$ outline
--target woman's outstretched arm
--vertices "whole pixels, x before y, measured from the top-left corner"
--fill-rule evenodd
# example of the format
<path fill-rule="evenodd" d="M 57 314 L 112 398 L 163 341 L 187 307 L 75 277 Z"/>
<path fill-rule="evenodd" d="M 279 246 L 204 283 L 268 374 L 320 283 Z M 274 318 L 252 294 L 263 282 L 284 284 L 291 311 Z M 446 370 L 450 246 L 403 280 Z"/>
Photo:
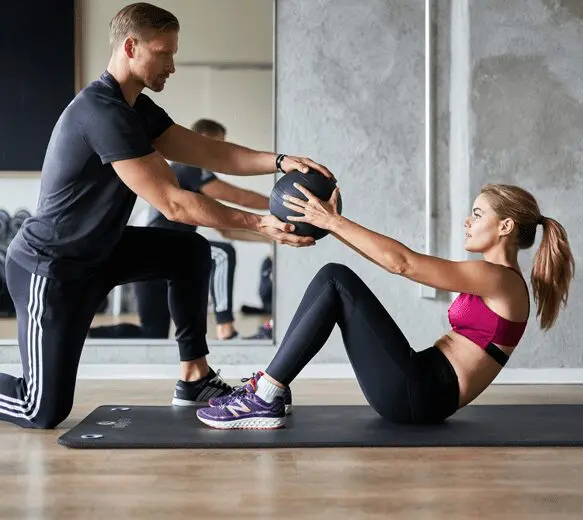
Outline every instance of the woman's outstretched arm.
<path fill-rule="evenodd" d="M 483 260 L 467 261 L 453 261 L 416 252 L 394 239 L 371 230 L 338 214 L 336 208 L 339 192 L 337 188 L 329 201 L 325 202 L 316 197 L 303 186 L 294 186 L 307 197 L 307 201 L 287 195 L 285 205 L 289 208 L 303 215 L 298 217 L 288 217 L 290 221 L 306 222 L 321 228 L 329 230 L 331 234 L 364 257 L 390 272 L 437 289 L 455 292 L 463 292 L 488 297 L 494 297 L 501 294 L 504 285 L 512 274 L 500 266 Z"/>

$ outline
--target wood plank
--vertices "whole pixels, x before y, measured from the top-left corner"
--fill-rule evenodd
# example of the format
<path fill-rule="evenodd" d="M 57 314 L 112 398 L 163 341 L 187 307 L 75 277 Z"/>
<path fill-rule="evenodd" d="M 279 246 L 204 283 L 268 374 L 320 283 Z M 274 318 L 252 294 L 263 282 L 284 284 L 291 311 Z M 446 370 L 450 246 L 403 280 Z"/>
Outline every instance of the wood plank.
<path fill-rule="evenodd" d="M 78 385 L 75 406 L 70 417 L 55 431 L 31 431 L 0 423 L 0 519 L 84 519 L 139 518 L 145 520 L 165 518 L 176 520 L 197 518 L 362 519 L 463 519 L 494 518 L 498 520 L 530 518 L 579 519 L 583 510 L 583 450 L 578 448 L 434 448 L 223 450 L 71 450 L 58 445 L 55 439 L 97 406 L 116 401 L 132 404 L 168 404 L 174 381 L 109 381 L 81 380 Z M 583 386 L 493 386 L 475 403 L 583 403 Z M 356 404 L 365 403 L 355 381 L 322 381 L 300 380 L 293 385 L 295 404 Z"/>

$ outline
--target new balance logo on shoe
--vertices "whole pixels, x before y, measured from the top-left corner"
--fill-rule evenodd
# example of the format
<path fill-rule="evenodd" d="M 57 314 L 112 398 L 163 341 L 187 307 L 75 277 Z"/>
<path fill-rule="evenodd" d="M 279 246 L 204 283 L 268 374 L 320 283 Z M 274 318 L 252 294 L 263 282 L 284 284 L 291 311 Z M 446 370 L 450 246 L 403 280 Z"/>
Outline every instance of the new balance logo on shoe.
<path fill-rule="evenodd" d="M 235 417 L 239 417 L 240 414 L 237 412 L 249 413 L 251 410 L 239 400 L 235 401 L 231 404 L 227 405 L 226 407 Z"/>

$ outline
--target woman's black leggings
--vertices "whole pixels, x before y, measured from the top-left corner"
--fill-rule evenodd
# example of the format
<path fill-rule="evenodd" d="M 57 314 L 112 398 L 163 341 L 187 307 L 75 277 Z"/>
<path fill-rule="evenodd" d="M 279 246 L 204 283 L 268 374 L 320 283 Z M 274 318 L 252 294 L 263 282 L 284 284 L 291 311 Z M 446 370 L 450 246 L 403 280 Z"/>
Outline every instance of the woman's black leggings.
<path fill-rule="evenodd" d="M 414 351 L 397 325 L 379 301 L 361 279 L 346 266 L 338 264 L 327 264 L 317 274 L 308 287 L 279 349 L 266 372 L 281 383 L 288 385 L 320 350 L 328 339 L 335 325 L 339 325 L 346 350 L 360 386 L 369 404 L 382 416 L 395 422 L 412 423 L 440 422 L 458 410 L 459 396 L 459 387 L 456 373 L 446 357 L 434 346 L 419 352 Z"/>

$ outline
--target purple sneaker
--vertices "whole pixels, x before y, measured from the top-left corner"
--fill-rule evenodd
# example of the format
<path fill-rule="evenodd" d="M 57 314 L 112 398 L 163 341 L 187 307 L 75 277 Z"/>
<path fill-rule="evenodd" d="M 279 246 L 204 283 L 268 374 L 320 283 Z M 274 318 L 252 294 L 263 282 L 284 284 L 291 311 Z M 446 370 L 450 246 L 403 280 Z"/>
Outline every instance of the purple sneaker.
<path fill-rule="evenodd" d="M 209 399 L 207 404 L 211 407 L 216 407 L 221 406 L 231 399 L 233 397 L 242 395 L 246 393 L 245 385 L 241 386 L 237 386 L 233 387 L 233 391 L 229 394 Z M 285 411 L 286 415 L 290 415 L 293 411 L 291 388 L 286 387 L 283 394 L 283 398 L 285 406 Z M 259 371 L 253 374 L 250 378 L 245 378 L 241 379 L 241 382 L 250 384 L 255 388 L 258 380 L 263 376 L 263 371 Z"/>
<path fill-rule="evenodd" d="M 265 402 L 255 394 L 255 385 L 251 383 L 244 386 L 245 392 L 232 395 L 230 399 L 219 406 L 198 409 L 196 414 L 199 420 L 212 428 L 223 429 L 277 429 L 285 426 L 286 419 L 284 402 L 282 397 L 278 397 L 271 403 Z"/>

